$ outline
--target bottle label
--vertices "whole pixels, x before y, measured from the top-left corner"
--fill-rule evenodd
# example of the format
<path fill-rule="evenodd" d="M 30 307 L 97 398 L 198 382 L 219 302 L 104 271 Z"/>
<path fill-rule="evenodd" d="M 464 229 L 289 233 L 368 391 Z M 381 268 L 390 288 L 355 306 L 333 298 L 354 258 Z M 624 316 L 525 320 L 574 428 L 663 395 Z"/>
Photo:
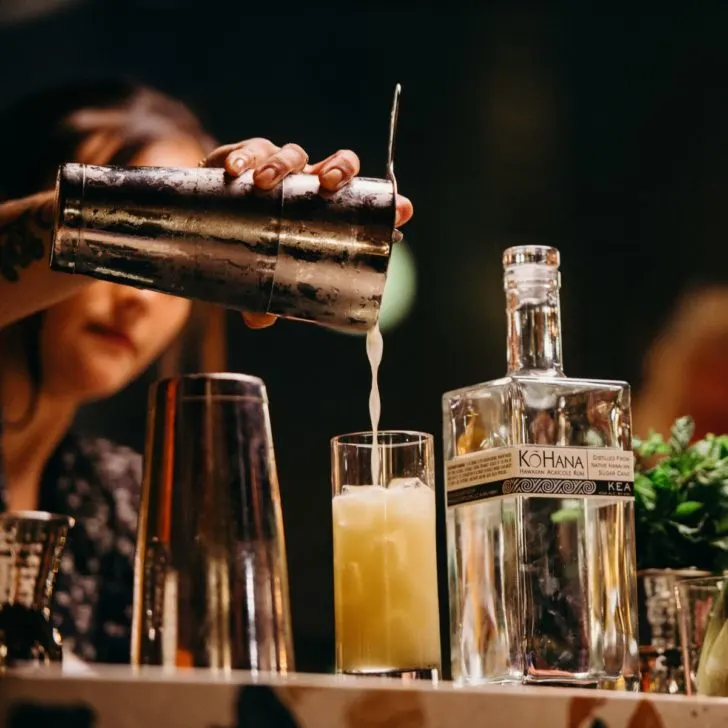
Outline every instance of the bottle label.
<path fill-rule="evenodd" d="M 613 497 L 634 498 L 634 454 L 630 451 L 607 448 L 575 448 L 532 445 L 520 445 L 472 453 L 455 458 L 446 463 L 445 474 L 448 506 L 514 495 L 576 498 Z"/>

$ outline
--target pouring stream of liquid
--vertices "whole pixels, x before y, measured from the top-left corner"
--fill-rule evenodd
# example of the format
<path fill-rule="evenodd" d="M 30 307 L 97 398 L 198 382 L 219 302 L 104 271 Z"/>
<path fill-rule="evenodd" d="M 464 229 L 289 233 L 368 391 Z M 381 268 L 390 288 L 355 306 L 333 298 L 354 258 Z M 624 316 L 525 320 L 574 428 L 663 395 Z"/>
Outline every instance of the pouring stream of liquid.
<path fill-rule="evenodd" d="M 368 331 L 366 339 L 366 350 L 371 369 L 372 379 L 369 401 L 369 409 L 372 433 L 371 472 L 373 485 L 379 485 L 380 473 L 380 451 L 378 443 L 378 429 L 381 411 L 381 404 L 378 383 L 378 370 L 381 363 L 383 352 L 383 340 L 378 323 Z"/>

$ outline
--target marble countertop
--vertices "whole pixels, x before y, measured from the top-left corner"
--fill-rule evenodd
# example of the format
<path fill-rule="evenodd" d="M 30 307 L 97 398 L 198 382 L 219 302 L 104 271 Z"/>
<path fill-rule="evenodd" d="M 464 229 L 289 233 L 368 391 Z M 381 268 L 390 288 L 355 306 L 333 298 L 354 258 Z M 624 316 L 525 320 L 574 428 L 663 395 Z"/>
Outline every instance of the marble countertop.
<path fill-rule="evenodd" d="M 61 726 L 68 728 L 250 728 L 269 726 L 276 728 L 509 728 L 521 726 L 550 728 L 728 728 L 728 699 L 694 698 L 552 688 L 499 687 L 457 688 L 448 683 L 402 683 L 378 679 L 299 674 L 257 676 L 243 672 L 215 674 L 207 670 L 168 671 L 164 669 L 69 665 L 63 670 L 34 670 L 8 671 L 0 679 L 0 728 L 34 728 L 38 726 Z"/>

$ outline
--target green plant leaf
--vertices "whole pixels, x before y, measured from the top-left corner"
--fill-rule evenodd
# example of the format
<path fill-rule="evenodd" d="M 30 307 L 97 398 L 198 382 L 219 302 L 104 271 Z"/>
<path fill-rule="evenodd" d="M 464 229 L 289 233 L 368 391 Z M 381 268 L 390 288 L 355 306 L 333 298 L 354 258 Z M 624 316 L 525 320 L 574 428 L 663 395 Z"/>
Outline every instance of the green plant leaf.
<path fill-rule="evenodd" d="M 673 513 L 673 518 L 686 518 L 693 515 L 704 508 L 704 504 L 697 501 L 684 501 L 676 507 Z"/>
<path fill-rule="evenodd" d="M 690 443 L 695 431 L 691 417 L 682 417 L 674 423 L 668 443 L 653 432 L 645 441 L 635 437 L 636 468 L 635 479 L 635 519 L 637 538 L 638 562 L 640 568 L 675 568 L 692 566 L 711 570 L 728 560 L 728 442 L 728 434 L 716 436 L 710 435 L 699 441 Z"/>
<path fill-rule="evenodd" d="M 639 458 L 649 458 L 655 455 L 665 455 L 671 452 L 669 444 L 665 443 L 662 437 L 659 433 L 651 432 L 645 441 L 637 437 L 633 438 L 633 450 Z"/>
<path fill-rule="evenodd" d="M 678 455 L 683 453 L 688 447 L 693 436 L 695 427 L 692 418 L 687 415 L 676 420 L 671 430 L 670 444 L 670 448 L 673 454 Z"/>
<path fill-rule="evenodd" d="M 655 509 L 657 498 L 655 488 L 649 478 L 643 475 L 638 473 L 635 478 L 635 497 L 640 503 L 645 510 L 651 511 Z"/>
<path fill-rule="evenodd" d="M 728 435 L 721 435 L 716 438 L 716 442 L 719 448 L 720 452 L 720 457 L 725 458 L 728 454 Z"/>
<path fill-rule="evenodd" d="M 700 527 L 693 527 L 680 523 L 675 522 L 671 522 L 671 525 L 678 531 L 680 535 L 694 542 L 698 536 L 699 538 L 701 530 Z"/>
<path fill-rule="evenodd" d="M 720 514 L 718 518 L 714 520 L 713 524 L 714 532 L 718 535 L 728 533 L 728 512 L 723 512 L 725 513 Z"/>

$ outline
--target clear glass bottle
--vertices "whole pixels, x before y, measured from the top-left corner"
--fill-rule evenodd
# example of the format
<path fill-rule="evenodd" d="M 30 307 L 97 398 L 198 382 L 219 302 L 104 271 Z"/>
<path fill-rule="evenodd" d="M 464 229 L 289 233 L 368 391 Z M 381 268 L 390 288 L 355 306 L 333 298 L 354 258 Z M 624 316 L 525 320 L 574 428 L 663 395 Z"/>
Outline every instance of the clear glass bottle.
<path fill-rule="evenodd" d="M 625 382 L 569 379 L 562 370 L 559 292 L 559 251 L 546 246 L 519 246 L 503 253 L 508 322 L 508 373 L 505 378 L 445 393 L 443 400 L 452 676 L 457 683 L 517 682 L 630 690 L 639 690 L 638 649 L 630 390 Z"/>

